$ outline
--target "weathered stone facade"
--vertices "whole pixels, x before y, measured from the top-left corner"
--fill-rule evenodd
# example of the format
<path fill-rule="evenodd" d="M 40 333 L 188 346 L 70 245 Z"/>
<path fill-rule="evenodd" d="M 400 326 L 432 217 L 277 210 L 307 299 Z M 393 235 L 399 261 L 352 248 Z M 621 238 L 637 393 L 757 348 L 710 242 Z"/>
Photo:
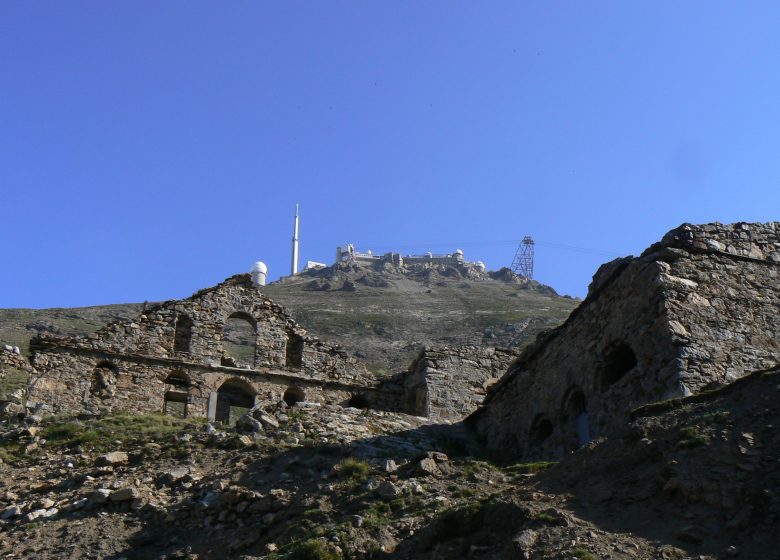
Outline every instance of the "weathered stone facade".
<path fill-rule="evenodd" d="M 246 408 L 262 401 L 295 403 L 302 400 L 345 405 L 356 399 L 362 404 L 392 410 L 401 407 L 401 394 L 380 386 L 364 366 L 341 350 L 307 334 L 277 305 L 264 296 L 248 275 L 237 275 L 212 288 L 202 290 L 187 299 L 167 302 L 145 310 L 136 320 L 114 323 L 86 337 L 62 337 L 43 335 L 32 341 L 33 365 L 42 375 L 31 395 L 31 400 L 45 402 L 58 411 L 73 413 L 97 413 L 109 410 L 156 412 L 177 409 L 178 413 L 226 420 L 234 408 Z M 252 334 L 248 346 L 248 363 L 242 366 L 227 353 L 226 324 L 235 319 L 245 322 Z"/>
<path fill-rule="evenodd" d="M 410 366 L 404 378 L 405 410 L 410 413 L 435 419 L 455 421 L 460 420 L 475 410 L 484 399 L 488 387 L 497 381 L 506 370 L 510 363 L 519 356 L 519 351 L 488 347 L 461 346 L 453 348 L 448 347 L 423 349 Z"/>
<path fill-rule="evenodd" d="M 468 419 L 490 448 L 507 456 L 554 457 L 623 426 L 631 410 L 641 404 L 695 393 L 727 383 L 751 371 L 776 366 L 780 355 L 780 223 L 683 225 L 672 231 L 637 258 L 618 259 L 599 268 L 586 298 L 562 326 L 543 335 L 522 354 L 489 393 L 482 407 Z"/>

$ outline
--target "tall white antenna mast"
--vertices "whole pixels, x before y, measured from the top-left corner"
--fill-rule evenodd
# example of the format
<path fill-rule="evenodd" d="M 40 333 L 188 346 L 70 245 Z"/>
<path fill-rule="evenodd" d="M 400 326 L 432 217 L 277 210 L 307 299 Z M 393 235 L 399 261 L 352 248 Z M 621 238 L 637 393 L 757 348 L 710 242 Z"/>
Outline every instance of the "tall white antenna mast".
<path fill-rule="evenodd" d="M 299 233 L 299 215 L 298 204 L 296 204 L 296 208 L 294 224 L 294 233 L 292 241 L 292 255 L 291 274 L 293 275 L 297 274 L 298 270 L 298 265 L 299 239 L 298 241 Z"/>

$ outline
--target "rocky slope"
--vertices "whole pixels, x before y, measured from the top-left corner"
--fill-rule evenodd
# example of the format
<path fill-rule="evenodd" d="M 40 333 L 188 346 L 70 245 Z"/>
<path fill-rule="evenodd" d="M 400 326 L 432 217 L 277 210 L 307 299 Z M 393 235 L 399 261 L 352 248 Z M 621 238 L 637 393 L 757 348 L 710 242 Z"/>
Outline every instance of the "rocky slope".
<path fill-rule="evenodd" d="M 5 425 L 0 442 L 0 474 L 6 483 L 0 492 L 0 552 L 4 558 L 193 558 L 341 559 L 376 558 L 418 559 L 627 558 L 655 559 L 776 558 L 777 525 L 780 520 L 780 434 L 780 373 L 772 371 L 752 375 L 716 392 L 642 408 L 621 436 L 592 443 L 555 465 L 490 463 L 462 425 L 433 425 L 419 418 L 368 411 L 303 405 L 288 409 L 282 403 L 255 410 L 244 434 L 192 422 L 156 417 L 118 417 L 17 427 Z"/>

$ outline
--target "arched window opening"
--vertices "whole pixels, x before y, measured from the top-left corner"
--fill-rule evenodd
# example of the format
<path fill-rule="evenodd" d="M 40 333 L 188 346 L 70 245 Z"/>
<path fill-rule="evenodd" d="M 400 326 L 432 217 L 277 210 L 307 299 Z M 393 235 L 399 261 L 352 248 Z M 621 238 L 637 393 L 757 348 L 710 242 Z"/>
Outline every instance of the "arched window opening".
<path fill-rule="evenodd" d="M 292 368 L 300 368 L 302 365 L 303 359 L 303 353 L 304 343 L 303 338 L 295 333 L 291 331 L 287 333 L 286 356 L 286 366 Z"/>
<path fill-rule="evenodd" d="M 580 388 L 575 386 L 570 388 L 564 396 L 562 409 L 561 424 L 564 445 L 566 449 L 572 451 L 577 449 L 586 444 L 590 441 L 590 434 L 586 399 L 584 393 Z"/>
<path fill-rule="evenodd" d="M 181 418 L 185 418 L 187 414 L 187 405 L 189 398 L 189 391 L 190 381 L 186 374 L 179 372 L 173 372 L 165 379 L 165 386 L 163 410 L 163 414 Z"/>
<path fill-rule="evenodd" d="M 356 408 L 361 409 L 365 409 L 370 408 L 370 401 L 367 395 L 360 393 L 351 396 L 347 404 L 348 407 Z"/>
<path fill-rule="evenodd" d="M 217 402 L 215 420 L 230 425 L 234 425 L 236 421 L 254 406 L 255 396 L 254 390 L 246 383 L 240 380 L 235 379 L 231 379 L 222 384 L 217 393 Z"/>
<path fill-rule="evenodd" d="M 600 384 L 600 388 L 603 392 L 622 378 L 637 365 L 637 359 L 635 354 L 629 345 L 622 341 L 618 341 L 611 344 L 606 347 L 603 352 L 604 367 L 601 378 Z"/>
<path fill-rule="evenodd" d="M 174 339 L 174 352 L 178 352 L 189 353 L 191 344 L 192 330 L 193 323 L 191 318 L 187 315 L 179 314 L 176 320 Z"/>
<path fill-rule="evenodd" d="M 552 423 L 545 415 L 540 413 L 534 419 L 531 426 L 529 439 L 532 445 L 537 445 L 548 439 L 552 434 L 554 428 Z"/>
<path fill-rule="evenodd" d="M 255 362 L 256 342 L 257 337 L 256 322 L 252 316 L 243 312 L 236 312 L 229 316 L 225 323 L 223 334 L 223 355 L 222 364 L 227 366 L 249 368 L 253 367 Z"/>
<path fill-rule="evenodd" d="M 289 406 L 293 406 L 296 404 L 305 400 L 305 395 L 302 389 L 294 386 L 290 386 L 285 392 L 283 396 L 283 401 Z"/>
<path fill-rule="evenodd" d="M 104 361 L 97 364 L 93 372 L 89 389 L 90 395 L 104 400 L 112 398 L 115 393 L 115 389 L 117 378 L 118 369 L 112 362 Z"/>

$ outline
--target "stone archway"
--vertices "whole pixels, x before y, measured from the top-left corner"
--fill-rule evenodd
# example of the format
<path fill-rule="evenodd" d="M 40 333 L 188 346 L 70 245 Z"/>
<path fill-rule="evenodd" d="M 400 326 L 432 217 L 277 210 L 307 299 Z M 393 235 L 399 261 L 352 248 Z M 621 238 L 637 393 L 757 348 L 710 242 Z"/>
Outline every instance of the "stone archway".
<path fill-rule="evenodd" d="M 216 421 L 225 423 L 231 425 L 235 424 L 236 420 L 253 407 L 255 403 L 255 390 L 247 383 L 238 379 L 229 379 L 222 384 L 217 392 L 217 400 L 215 418 Z"/>
<path fill-rule="evenodd" d="M 255 363 L 257 338 L 257 321 L 247 312 L 234 312 L 226 319 L 223 332 L 223 350 L 222 365 L 233 367 L 253 368 Z"/>

